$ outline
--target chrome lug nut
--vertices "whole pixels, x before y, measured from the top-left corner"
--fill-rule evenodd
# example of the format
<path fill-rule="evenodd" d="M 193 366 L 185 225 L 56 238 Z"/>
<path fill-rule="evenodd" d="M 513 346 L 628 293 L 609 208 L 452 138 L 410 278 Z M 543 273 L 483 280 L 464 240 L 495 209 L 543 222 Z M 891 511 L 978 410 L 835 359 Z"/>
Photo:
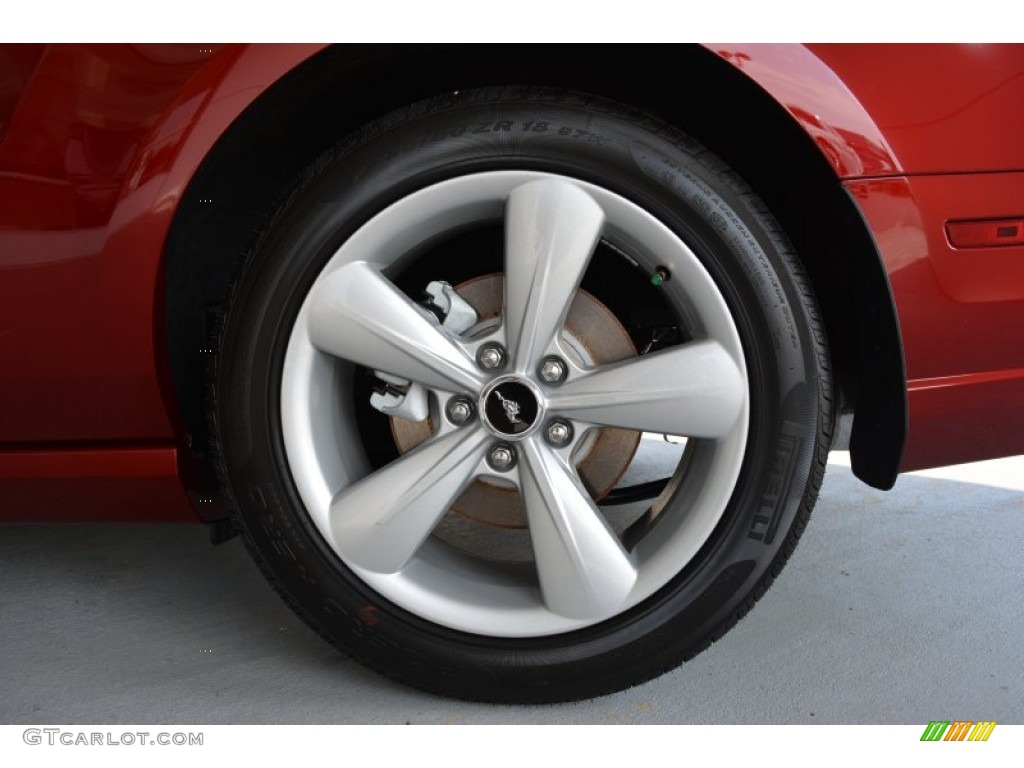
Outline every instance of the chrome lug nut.
<path fill-rule="evenodd" d="M 460 425 L 465 424 L 471 420 L 474 414 L 474 409 L 472 403 L 465 398 L 457 397 L 450 399 L 447 405 L 446 412 L 449 419 L 453 424 Z"/>
<path fill-rule="evenodd" d="M 515 466 L 516 462 L 516 454 L 514 449 L 509 445 L 502 443 L 498 443 L 492 447 L 488 455 L 488 462 L 491 467 L 497 471 L 502 472 L 507 472 Z"/>
<path fill-rule="evenodd" d="M 565 380 L 567 372 L 567 366 L 562 360 L 556 357 L 548 357 L 543 360 L 539 369 L 539 376 L 545 383 L 552 384 L 558 384 Z"/>
<path fill-rule="evenodd" d="M 559 419 L 550 422 L 545 429 L 545 436 L 547 441 L 552 445 L 556 447 L 561 447 L 565 445 L 572 439 L 573 433 L 573 429 L 569 423 Z"/>
<path fill-rule="evenodd" d="M 480 347 L 477 354 L 477 361 L 479 366 L 483 369 L 489 371 L 495 371 L 499 369 L 504 365 L 505 359 L 505 351 L 501 345 L 494 343 L 490 343 Z"/>

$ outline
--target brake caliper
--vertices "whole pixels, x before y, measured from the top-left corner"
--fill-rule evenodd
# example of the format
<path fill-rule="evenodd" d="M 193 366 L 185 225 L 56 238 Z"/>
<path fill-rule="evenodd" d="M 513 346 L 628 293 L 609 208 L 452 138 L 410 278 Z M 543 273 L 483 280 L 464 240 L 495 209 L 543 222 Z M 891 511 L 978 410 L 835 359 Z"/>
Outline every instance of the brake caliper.
<path fill-rule="evenodd" d="M 372 407 L 388 416 L 418 422 L 425 420 L 429 415 L 429 400 L 427 390 L 420 384 L 380 371 L 373 372 L 382 385 L 370 395 L 370 403 Z M 441 281 L 433 281 L 426 286 L 427 303 L 431 316 L 440 319 L 440 326 L 456 337 L 462 335 L 477 323 L 478 317 L 473 307 L 460 296 L 449 283 Z"/>

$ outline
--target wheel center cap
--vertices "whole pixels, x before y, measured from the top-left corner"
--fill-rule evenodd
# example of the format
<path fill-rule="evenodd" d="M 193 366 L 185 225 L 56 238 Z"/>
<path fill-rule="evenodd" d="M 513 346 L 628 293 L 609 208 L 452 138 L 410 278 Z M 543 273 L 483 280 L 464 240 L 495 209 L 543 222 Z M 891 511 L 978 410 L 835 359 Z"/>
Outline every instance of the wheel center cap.
<path fill-rule="evenodd" d="M 539 395 L 533 386 L 525 380 L 512 377 L 505 377 L 494 382 L 486 389 L 481 399 L 481 410 L 486 424 L 493 432 L 504 437 L 513 438 L 523 437 L 532 430 L 539 421 L 541 408 Z"/>

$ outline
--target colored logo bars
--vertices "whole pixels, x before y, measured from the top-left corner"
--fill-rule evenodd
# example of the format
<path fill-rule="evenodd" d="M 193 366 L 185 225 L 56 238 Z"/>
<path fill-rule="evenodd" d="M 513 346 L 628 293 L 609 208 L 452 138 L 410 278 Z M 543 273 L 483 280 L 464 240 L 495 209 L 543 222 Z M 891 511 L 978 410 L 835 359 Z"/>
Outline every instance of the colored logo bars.
<path fill-rule="evenodd" d="M 967 721 L 930 721 L 920 740 L 925 741 L 987 741 L 997 723 L 993 721 L 981 721 L 977 722 Z"/>

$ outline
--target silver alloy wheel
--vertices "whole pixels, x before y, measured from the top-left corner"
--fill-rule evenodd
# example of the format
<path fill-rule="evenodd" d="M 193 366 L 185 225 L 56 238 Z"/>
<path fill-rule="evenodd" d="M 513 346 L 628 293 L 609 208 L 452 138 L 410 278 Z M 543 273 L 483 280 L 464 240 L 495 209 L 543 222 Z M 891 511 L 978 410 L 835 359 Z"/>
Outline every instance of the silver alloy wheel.
<path fill-rule="evenodd" d="M 281 420 L 289 470 L 314 525 L 337 556 L 373 590 L 411 613 L 449 628 L 491 636 L 537 638 L 599 623 L 645 600 L 678 574 L 708 539 L 730 500 L 744 456 L 749 422 L 749 390 L 741 341 L 724 298 L 688 245 L 653 216 L 617 194 L 582 181 L 540 172 L 500 171 L 463 176 L 428 187 L 395 202 L 368 221 L 341 246 L 317 277 L 296 318 L 285 356 L 281 390 Z M 588 370 L 576 364 L 559 336 L 566 314 L 599 239 L 626 254 L 650 274 L 663 265 L 673 277 L 660 288 L 684 319 L 693 342 Z M 503 221 L 505 230 L 505 299 L 502 323 L 480 337 L 453 336 L 390 282 L 423 245 L 470 225 Z M 612 530 L 579 480 L 571 457 L 589 430 L 602 425 L 691 437 L 694 447 L 653 509 L 654 523 L 627 546 Z M 478 476 L 511 480 L 523 495 L 536 567 L 484 561 L 454 550 L 429 534 L 460 494 Z M 381 469 L 372 471 L 354 424 L 353 363 L 419 383 L 431 391 L 438 427 L 431 439 Z M 498 378 L 518 382 L 536 393 L 537 419 L 520 435 L 506 433 L 482 417 L 459 426 L 439 415 L 452 396 L 470 397 L 481 415 Z M 509 357 L 500 371 L 484 371 L 477 363 L 477 350 L 488 341 L 502 344 Z M 496 442 L 512 444 L 519 456 L 515 467 L 498 475 L 486 459 Z M 542 361 L 551 355 L 568 362 L 566 379 L 552 387 L 537 374 Z M 556 448 L 545 439 L 543 426 L 556 417 L 572 426 L 570 442 Z"/>

